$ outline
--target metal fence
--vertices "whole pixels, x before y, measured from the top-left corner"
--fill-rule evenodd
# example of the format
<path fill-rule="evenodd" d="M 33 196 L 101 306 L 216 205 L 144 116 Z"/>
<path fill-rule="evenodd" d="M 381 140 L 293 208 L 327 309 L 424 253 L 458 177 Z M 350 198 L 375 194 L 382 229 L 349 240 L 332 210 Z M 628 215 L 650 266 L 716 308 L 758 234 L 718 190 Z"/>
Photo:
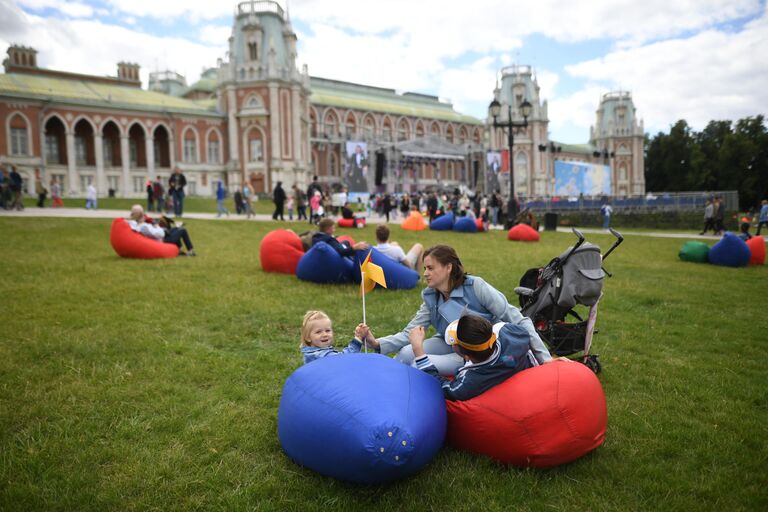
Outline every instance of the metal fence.
<path fill-rule="evenodd" d="M 579 197 L 525 198 L 522 202 L 523 206 L 539 211 L 563 212 L 568 211 L 599 211 L 603 203 L 610 202 L 614 212 L 637 213 L 667 211 L 701 211 L 703 216 L 706 200 L 718 196 L 724 199 L 726 210 L 738 210 L 739 204 L 738 191 L 713 191 L 703 192 L 649 193 L 643 196 L 617 197 L 602 196 L 598 197 Z"/>

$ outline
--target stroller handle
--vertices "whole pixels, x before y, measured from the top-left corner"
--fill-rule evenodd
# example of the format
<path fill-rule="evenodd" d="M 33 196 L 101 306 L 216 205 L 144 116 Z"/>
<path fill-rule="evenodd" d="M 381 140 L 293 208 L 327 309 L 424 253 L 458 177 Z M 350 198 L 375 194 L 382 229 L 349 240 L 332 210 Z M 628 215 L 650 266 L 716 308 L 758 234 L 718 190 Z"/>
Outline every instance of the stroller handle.
<path fill-rule="evenodd" d="M 609 230 L 616 240 L 606 253 L 602 257 L 603 261 L 624 241 L 624 237 L 620 233 L 616 231 L 612 228 L 609 228 Z"/>

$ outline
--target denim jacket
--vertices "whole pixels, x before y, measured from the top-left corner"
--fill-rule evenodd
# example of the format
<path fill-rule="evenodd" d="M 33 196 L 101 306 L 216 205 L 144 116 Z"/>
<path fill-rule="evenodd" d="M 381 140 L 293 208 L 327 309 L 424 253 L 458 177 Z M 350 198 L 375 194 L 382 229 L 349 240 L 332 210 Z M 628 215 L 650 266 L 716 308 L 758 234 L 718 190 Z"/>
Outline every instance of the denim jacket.
<path fill-rule="evenodd" d="M 381 353 L 385 354 L 398 351 L 409 343 L 409 333 L 414 327 L 421 326 L 426 328 L 431 325 L 437 330 L 434 337 L 442 339 L 446 328 L 450 322 L 459 318 L 466 307 L 467 313 L 484 317 L 492 323 L 502 322 L 521 325 L 531 334 L 531 349 L 538 362 L 542 363 L 551 359 L 549 352 L 539 337 L 530 319 L 522 316 L 519 310 L 509 304 L 505 296 L 478 276 L 466 276 L 464 283 L 452 291 L 448 300 L 443 300 L 442 294 L 431 288 L 425 288 L 422 293 L 423 302 L 416 314 L 402 332 L 377 339 L 381 346 Z"/>
<path fill-rule="evenodd" d="M 360 353 L 362 346 L 361 342 L 356 339 L 353 339 L 346 348 L 344 348 L 341 352 L 337 351 L 332 347 L 321 348 L 313 346 L 304 346 L 300 348 L 303 355 L 304 364 L 306 364 L 324 357 L 339 355 L 347 353 Z"/>

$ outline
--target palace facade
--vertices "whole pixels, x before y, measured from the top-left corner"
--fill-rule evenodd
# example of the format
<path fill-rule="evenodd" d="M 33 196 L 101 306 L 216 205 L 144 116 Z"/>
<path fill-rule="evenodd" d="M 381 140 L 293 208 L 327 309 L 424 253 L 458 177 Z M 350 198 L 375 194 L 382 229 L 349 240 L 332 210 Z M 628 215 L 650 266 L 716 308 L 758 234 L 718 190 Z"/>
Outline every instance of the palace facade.
<path fill-rule="evenodd" d="M 288 16 L 276 2 L 252 0 L 238 3 L 227 54 L 189 87 L 183 76 L 171 71 L 151 72 L 148 89 L 142 89 L 138 64 L 120 62 L 116 77 L 97 77 L 38 67 L 35 49 L 16 45 L 9 47 L 0 78 L 0 164 L 14 164 L 30 184 L 37 168 L 47 182 L 56 177 L 68 196 L 82 196 L 91 182 L 103 196 L 110 190 L 122 197 L 142 197 L 148 177 L 168 177 L 177 166 L 187 175 L 189 195 L 211 195 L 220 179 L 232 190 L 247 180 L 257 192 L 269 192 L 277 182 L 305 187 L 315 174 L 327 185 L 344 185 L 348 142 L 362 143 L 367 148 L 370 165 L 366 178 L 369 191 L 401 191 L 457 187 L 488 189 L 486 151 L 505 147 L 506 137 L 481 120 L 456 112 L 451 104 L 436 97 L 309 76 L 307 68 L 297 69 L 296 36 Z M 547 102 L 540 99 L 538 86 L 529 66 L 502 69 L 502 81 L 493 94 L 504 104 L 518 105 L 523 97 L 535 106 L 526 131 L 516 135 L 513 153 L 517 192 L 524 195 L 550 195 L 554 184 L 554 158 L 608 163 L 616 176 L 612 182 L 616 196 L 644 193 L 642 123 L 637 123 L 630 93 L 607 93 L 602 99 L 588 145 L 567 146 L 549 140 Z"/>

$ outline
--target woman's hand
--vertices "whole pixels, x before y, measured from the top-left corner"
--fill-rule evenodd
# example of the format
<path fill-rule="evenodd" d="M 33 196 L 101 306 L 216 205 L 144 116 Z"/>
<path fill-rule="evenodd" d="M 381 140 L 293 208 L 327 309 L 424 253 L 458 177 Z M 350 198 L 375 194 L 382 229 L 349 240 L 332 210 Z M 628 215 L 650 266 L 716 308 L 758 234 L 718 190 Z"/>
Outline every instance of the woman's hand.
<path fill-rule="evenodd" d="M 425 336 L 425 331 L 423 326 L 417 326 L 412 329 L 409 334 L 409 340 L 413 349 L 414 355 L 417 358 L 425 355 L 423 344 Z"/>

